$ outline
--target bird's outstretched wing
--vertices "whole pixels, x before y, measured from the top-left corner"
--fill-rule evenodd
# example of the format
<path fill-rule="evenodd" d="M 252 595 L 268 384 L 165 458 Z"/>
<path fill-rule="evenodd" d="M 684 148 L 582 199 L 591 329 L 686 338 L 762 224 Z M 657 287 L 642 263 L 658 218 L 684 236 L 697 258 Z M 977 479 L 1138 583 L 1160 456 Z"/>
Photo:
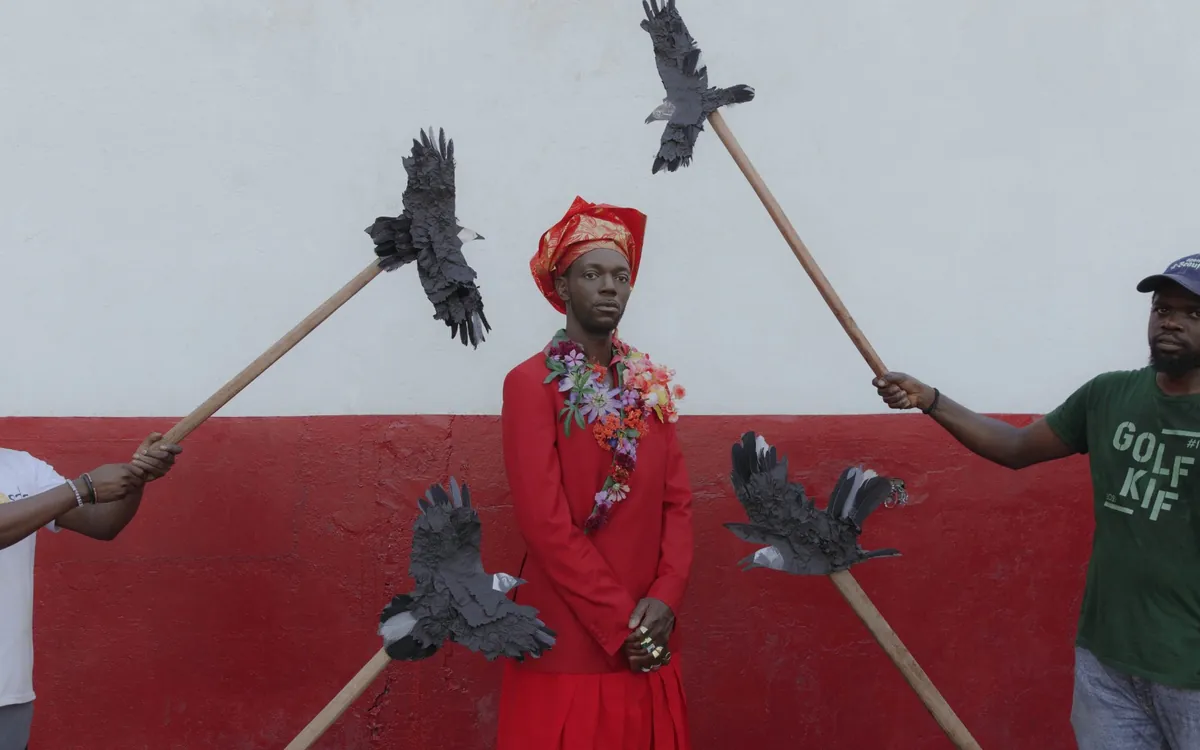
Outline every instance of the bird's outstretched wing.
<path fill-rule="evenodd" d="M 684 73 L 684 61 L 691 53 L 699 53 L 698 45 L 690 33 L 676 7 L 675 0 L 667 0 L 660 6 L 658 0 L 643 0 L 643 6 L 646 18 L 640 22 L 640 27 L 650 35 L 657 66 L 665 87 L 670 91 L 671 87 L 668 83 L 667 76 Z M 697 56 L 691 64 L 688 77 L 695 77 Z"/>
<path fill-rule="evenodd" d="M 403 195 L 403 213 L 398 217 L 380 217 L 365 231 L 372 237 L 381 268 L 389 272 L 416 260 L 423 290 L 435 309 L 434 319 L 443 321 L 450 329 L 451 337 L 476 347 L 491 329 L 484 315 L 482 298 L 476 282 L 477 274 L 466 261 L 462 251 L 464 242 L 483 238 L 478 234 L 459 225 L 456 215 L 454 141 L 446 139 L 444 130 L 439 130 L 437 140 L 431 127 L 428 133 L 422 130 L 419 139 L 414 139 L 410 155 L 401 159 L 409 180 Z"/>
<path fill-rule="evenodd" d="M 418 272 L 425 292 L 435 309 L 434 319 L 444 321 L 451 330 L 451 335 L 476 348 L 490 328 L 483 313 L 483 302 L 475 281 L 477 274 L 467 263 L 463 254 L 463 231 L 456 219 L 454 146 L 441 129 L 435 144 L 431 127 L 428 135 L 422 130 L 420 142 L 414 141 L 412 156 L 404 160 L 409 176 L 409 188 L 404 195 L 405 212 L 411 214 L 413 243 L 418 252 Z"/>
<path fill-rule="evenodd" d="M 421 512 L 414 526 L 410 572 L 417 586 L 409 597 L 397 597 L 385 612 L 380 631 L 385 640 L 385 648 L 393 648 L 400 658 L 422 658 L 434 652 L 448 639 L 484 654 L 490 660 L 503 656 L 522 659 L 527 655 L 538 657 L 555 643 L 555 634 L 538 619 L 535 608 L 515 604 L 504 595 L 521 581 L 505 574 L 487 575 L 480 557 L 481 527 L 479 516 L 471 505 L 469 489 L 451 477 L 448 491 L 439 485 L 432 486 L 418 502 Z"/>
<path fill-rule="evenodd" d="M 751 431 L 744 434 L 740 443 L 735 443 L 732 448 L 733 468 L 731 479 L 735 493 L 752 523 L 786 534 L 812 518 L 815 508 L 806 496 L 802 486 L 788 481 L 788 463 L 786 458 L 779 460 L 776 448 L 767 444 L 764 438 Z"/>
<path fill-rule="evenodd" d="M 457 616 L 451 624 L 451 636 L 454 641 L 474 651 L 480 652 L 490 661 L 502 656 L 523 660 L 528 655 L 537 658 L 555 644 L 555 634 L 537 616 L 537 609 L 513 603 L 495 583 L 495 577 L 477 574 L 468 576 L 446 576 L 446 586 L 450 593 Z"/>
<path fill-rule="evenodd" d="M 831 556 L 835 570 L 842 570 L 869 558 L 900 556 L 899 551 L 891 548 L 867 552 L 858 543 L 865 519 L 878 508 L 897 498 L 904 499 L 904 485 L 901 480 L 879 476 L 874 471 L 858 466 L 850 466 L 843 471 L 832 493 L 825 512 L 828 517 L 832 537 L 836 538 L 838 543 L 831 546 Z"/>
<path fill-rule="evenodd" d="M 778 458 L 775 448 L 753 432 L 747 432 L 733 448 L 733 468 L 731 479 L 736 494 L 746 512 L 751 524 L 724 524 L 739 538 L 750 543 L 766 545 L 741 562 L 744 569 L 763 567 L 799 575 L 822 575 L 846 569 L 869 558 L 900 555 L 896 549 L 865 551 L 858 544 L 862 521 L 874 510 L 903 490 L 903 482 L 878 476 L 859 467 L 850 467 L 843 472 L 825 510 L 817 510 L 800 485 L 787 481 L 787 460 Z"/>

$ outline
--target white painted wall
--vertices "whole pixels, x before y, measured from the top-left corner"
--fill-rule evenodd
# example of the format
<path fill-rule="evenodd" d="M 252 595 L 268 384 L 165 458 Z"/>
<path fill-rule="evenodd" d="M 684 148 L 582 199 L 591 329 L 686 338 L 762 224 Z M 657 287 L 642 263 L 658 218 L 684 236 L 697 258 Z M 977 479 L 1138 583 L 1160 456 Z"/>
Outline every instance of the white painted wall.
<path fill-rule="evenodd" d="M 222 412 L 229 415 L 435 412 L 496 413 L 503 373 L 542 345 L 559 322 L 530 282 L 526 264 L 538 238 L 575 197 L 638 206 L 651 217 L 641 281 L 623 331 L 629 341 L 675 367 L 690 392 L 685 413 L 826 413 L 879 411 L 869 374 L 714 134 L 703 134 L 694 166 L 680 174 L 649 174 L 661 127 L 641 122 L 662 96 L 637 0 L 170 0 L 5 0 L 0 6 L 0 277 L 7 301 L 0 413 L 11 415 L 176 415 L 186 413 L 371 260 L 373 247 L 362 230 L 378 215 L 398 213 L 405 178 L 399 161 L 421 125 L 444 125 L 457 142 L 460 218 L 488 238 L 473 251 L 495 336 L 476 352 L 448 340 L 410 269 L 378 279 Z M 750 83 L 759 99 L 726 114 L 736 133 L 859 322 L 890 366 L 919 374 L 980 410 L 1043 411 L 1097 371 L 1144 363 L 1147 301 L 1132 290 L 1137 279 L 1198 248 L 1197 176 L 1200 172 L 1200 5 L 1182 0 L 1130 3 L 1119 0 L 761 2 L 744 6 L 713 0 L 679 0 L 717 84 Z"/>

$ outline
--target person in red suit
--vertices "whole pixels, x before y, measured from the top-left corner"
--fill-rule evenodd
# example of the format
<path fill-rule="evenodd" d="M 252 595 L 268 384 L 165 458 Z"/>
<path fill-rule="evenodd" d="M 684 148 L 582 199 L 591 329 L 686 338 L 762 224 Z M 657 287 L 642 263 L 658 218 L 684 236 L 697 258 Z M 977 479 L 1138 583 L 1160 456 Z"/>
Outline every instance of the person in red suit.
<path fill-rule="evenodd" d="M 685 696 L 680 673 L 679 636 L 676 619 L 693 561 L 692 494 L 676 430 L 676 403 L 685 393 L 672 380 L 673 372 L 621 341 L 616 332 L 638 274 L 647 216 L 634 209 L 591 203 L 577 197 L 564 217 L 543 235 L 529 267 L 540 292 L 567 320 L 545 348 L 510 371 L 503 384 L 502 428 L 504 461 L 517 523 L 528 550 L 519 576 L 527 582 L 513 592 L 518 602 L 535 607 L 557 637 L 556 645 L 540 659 L 506 663 L 500 704 L 498 750 L 690 750 Z"/>

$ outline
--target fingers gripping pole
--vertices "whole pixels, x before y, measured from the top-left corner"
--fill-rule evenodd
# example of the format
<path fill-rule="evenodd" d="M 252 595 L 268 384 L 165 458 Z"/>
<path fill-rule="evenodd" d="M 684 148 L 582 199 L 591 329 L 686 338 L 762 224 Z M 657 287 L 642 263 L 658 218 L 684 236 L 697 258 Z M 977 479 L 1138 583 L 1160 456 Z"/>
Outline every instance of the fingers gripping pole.
<path fill-rule="evenodd" d="M 392 660 L 383 648 L 375 655 L 302 731 L 286 746 L 285 750 L 308 750 L 337 720 L 353 702 L 357 700 L 384 670 Z"/>
<path fill-rule="evenodd" d="M 832 582 L 895 664 L 949 739 L 961 750 L 981 750 L 980 746 L 887 622 L 849 571 L 840 571 L 829 575 Z"/>
<path fill-rule="evenodd" d="M 304 319 L 284 336 L 171 429 L 162 439 L 168 443 L 178 443 L 231 400 L 363 288 L 382 271 L 377 264 L 372 263 Z"/>
<path fill-rule="evenodd" d="M 713 111 L 708 116 L 709 122 L 749 182 L 804 269 L 810 277 L 827 304 L 854 344 L 877 376 L 885 374 L 887 370 L 879 356 L 860 329 L 811 255 L 782 209 L 728 127 L 719 111 Z"/>

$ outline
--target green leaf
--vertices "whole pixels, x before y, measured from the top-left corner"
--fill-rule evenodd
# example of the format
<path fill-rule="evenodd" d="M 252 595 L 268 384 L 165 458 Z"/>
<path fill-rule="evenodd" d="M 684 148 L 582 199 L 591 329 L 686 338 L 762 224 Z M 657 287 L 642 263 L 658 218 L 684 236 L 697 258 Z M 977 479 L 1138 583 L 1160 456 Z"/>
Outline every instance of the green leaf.
<path fill-rule="evenodd" d="M 575 413 L 576 422 L 581 429 L 585 428 L 585 423 L 584 418 L 581 411 L 576 410 Z"/>
<path fill-rule="evenodd" d="M 543 384 L 549 384 L 559 376 L 557 372 L 551 371 L 548 375 L 543 382 Z"/>

